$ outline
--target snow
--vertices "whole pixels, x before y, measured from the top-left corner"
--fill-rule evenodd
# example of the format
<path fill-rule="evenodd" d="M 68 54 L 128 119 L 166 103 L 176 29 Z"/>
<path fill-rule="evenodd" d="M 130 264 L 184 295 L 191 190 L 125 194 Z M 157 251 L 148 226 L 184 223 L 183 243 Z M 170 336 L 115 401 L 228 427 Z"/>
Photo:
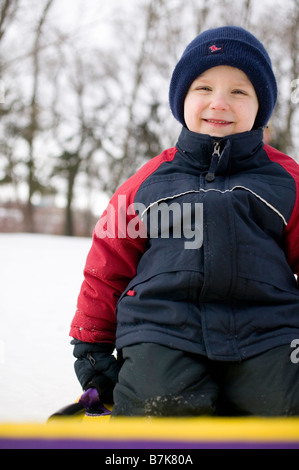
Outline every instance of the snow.
<path fill-rule="evenodd" d="M 70 343 L 69 328 L 75 312 L 77 298 L 83 278 L 83 270 L 87 254 L 91 245 L 91 238 L 78 238 L 31 234 L 2 234 L 0 236 L 0 260 L 1 264 L 0 277 L 1 292 L 0 297 L 0 422 L 45 422 L 50 414 L 65 405 L 70 403 L 80 395 L 81 389 L 74 372 L 74 359 Z"/>

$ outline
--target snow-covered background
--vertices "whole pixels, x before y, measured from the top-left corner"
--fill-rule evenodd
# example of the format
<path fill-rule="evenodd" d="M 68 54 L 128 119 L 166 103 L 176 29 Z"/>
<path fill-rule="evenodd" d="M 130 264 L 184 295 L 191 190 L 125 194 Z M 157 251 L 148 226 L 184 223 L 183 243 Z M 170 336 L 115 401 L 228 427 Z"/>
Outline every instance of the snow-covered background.
<path fill-rule="evenodd" d="M 71 402 L 80 395 L 81 389 L 74 372 L 73 366 L 74 360 L 69 336 L 69 327 L 75 311 L 77 298 L 83 278 L 83 270 L 87 254 L 91 245 L 91 238 L 77 238 L 28 234 L 0 234 L 0 321 L 0 423 L 22 421 L 44 422 L 52 412 Z"/>

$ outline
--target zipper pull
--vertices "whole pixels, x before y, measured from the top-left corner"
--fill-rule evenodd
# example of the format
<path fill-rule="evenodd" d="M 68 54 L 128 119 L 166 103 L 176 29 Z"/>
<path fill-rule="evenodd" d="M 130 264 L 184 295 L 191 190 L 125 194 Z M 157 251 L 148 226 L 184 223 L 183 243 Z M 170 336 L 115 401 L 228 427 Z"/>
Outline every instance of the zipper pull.
<path fill-rule="evenodd" d="M 208 172 L 205 178 L 207 182 L 211 182 L 215 180 L 215 172 L 217 168 L 221 156 L 220 149 L 220 143 L 217 141 L 214 142 L 214 147 L 211 162 L 210 167 Z"/>
<path fill-rule="evenodd" d="M 214 143 L 214 148 L 213 155 L 217 155 L 220 159 L 221 154 L 220 153 L 220 142 L 216 141 Z"/>

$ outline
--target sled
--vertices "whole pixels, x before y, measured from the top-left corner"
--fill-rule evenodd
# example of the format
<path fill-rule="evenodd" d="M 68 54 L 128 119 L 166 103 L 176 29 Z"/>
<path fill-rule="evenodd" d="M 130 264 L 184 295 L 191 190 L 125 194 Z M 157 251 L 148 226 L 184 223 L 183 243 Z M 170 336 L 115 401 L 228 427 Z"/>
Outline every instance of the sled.
<path fill-rule="evenodd" d="M 149 449 L 150 454 L 157 457 L 166 453 L 160 449 L 167 449 L 167 455 L 189 455 L 193 458 L 193 451 L 199 449 L 299 449 L 299 418 L 261 418 L 257 417 L 235 418 L 205 417 L 183 418 L 110 418 L 110 415 L 100 416 L 86 416 L 82 410 L 72 415 L 52 417 L 47 423 L 16 423 L 0 424 L 0 449 L 103 449 L 100 455 L 111 456 L 111 449 L 123 449 L 124 455 L 131 455 L 125 449 L 136 449 L 132 455 L 138 455 L 138 451 Z M 120 451 L 113 455 L 122 455 Z"/>
<path fill-rule="evenodd" d="M 201 449 L 299 449 L 299 417 L 277 418 L 247 417 L 192 417 L 188 418 L 128 417 L 119 417 L 111 418 L 112 405 L 102 404 L 99 399 L 85 406 L 80 399 L 75 402 L 65 406 L 50 416 L 47 423 L 17 423 L 0 424 L 0 449 L 102 449 L 103 463 L 115 464 L 120 463 L 109 459 L 121 458 L 121 455 L 140 456 L 140 463 L 154 464 L 178 463 L 177 458 L 181 459 L 180 463 L 192 463 L 183 460 L 189 457 L 193 463 L 200 463 L 194 450 Z M 111 449 L 123 449 L 123 454 L 120 452 L 111 454 Z M 124 449 L 134 449 L 134 453 L 128 451 Z"/>

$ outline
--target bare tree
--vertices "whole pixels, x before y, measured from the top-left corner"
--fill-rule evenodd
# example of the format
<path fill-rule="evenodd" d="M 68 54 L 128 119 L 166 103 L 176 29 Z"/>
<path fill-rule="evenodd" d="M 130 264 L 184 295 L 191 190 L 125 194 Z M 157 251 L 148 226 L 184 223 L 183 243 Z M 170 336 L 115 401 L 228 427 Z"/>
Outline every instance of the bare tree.
<path fill-rule="evenodd" d="M 124 132 L 124 137 L 121 146 L 121 156 L 116 158 L 111 154 L 108 160 L 110 179 L 104 190 L 112 194 L 122 181 L 127 178 L 133 169 L 132 164 L 136 166 L 136 153 L 132 149 L 132 141 L 134 137 L 136 122 L 136 117 L 135 113 L 138 102 L 138 95 L 143 82 L 146 71 L 146 64 L 148 60 L 148 54 L 147 50 L 153 30 L 156 26 L 157 20 L 157 8 L 161 0 L 153 0 L 148 3 L 145 10 L 144 35 L 141 43 L 137 45 L 138 49 L 134 64 L 132 64 L 132 83 L 130 95 L 126 103 L 126 122 Z"/>
<path fill-rule="evenodd" d="M 278 99 L 277 104 L 269 125 L 271 144 L 284 153 L 290 154 L 296 158 L 296 143 L 298 146 L 298 134 L 295 125 L 295 121 L 299 114 L 298 105 L 291 100 L 292 91 L 291 84 L 293 80 L 299 77 L 299 0 L 290 0 L 285 7 L 280 13 L 280 23 L 273 29 L 272 13 L 270 12 L 263 19 L 264 28 L 260 30 L 260 34 L 268 46 L 278 84 Z"/>
<path fill-rule="evenodd" d="M 294 79 L 299 77 L 299 4 L 298 0 L 294 0 L 294 10 L 292 11 L 287 24 L 284 37 L 284 47 L 287 43 L 289 53 L 290 65 L 289 72 L 290 82 Z M 284 103 L 286 108 L 285 117 L 279 125 L 276 123 L 275 145 L 282 151 L 286 153 L 294 151 L 295 146 L 293 136 L 293 121 L 295 117 L 296 111 L 298 112 L 296 105 L 291 98 L 291 85 L 289 91 L 289 95 Z"/>
<path fill-rule="evenodd" d="M 115 151 L 107 150 L 103 142 L 103 149 L 106 153 L 106 161 L 108 177 L 102 188 L 107 194 L 111 195 L 121 183 L 134 173 L 138 167 L 161 151 L 163 136 L 163 125 L 160 110 L 168 105 L 168 85 L 169 75 L 164 73 L 169 67 L 169 59 L 174 55 L 173 41 L 166 37 L 165 30 L 170 34 L 178 33 L 176 24 L 170 29 L 171 10 L 167 5 L 167 0 L 150 0 L 142 2 L 136 14 L 136 20 L 143 27 L 138 30 L 142 33 L 137 43 L 136 36 L 130 37 L 130 33 L 126 32 L 126 43 L 133 44 L 135 40 L 135 46 L 131 48 L 132 53 L 125 55 L 127 63 L 123 67 L 127 69 L 127 75 L 125 87 L 122 78 L 119 79 L 120 93 L 120 102 L 115 104 L 117 109 L 122 111 L 122 126 L 120 132 L 115 126 L 114 147 Z M 166 84 L 164 96 L 161 101 L 160 89 L 155 86 L 158 80 L 161 85 Z M 120 77 L 124 74 L 123 70 L 119 72 Z"/>
<path fill-rule="evenodd" d="M 14 60 L 17 54 L 15 49 L 9 54 L 9 42 L 6 41 L 8 28 L 14 30 L 17 22 L 21 4 L 20 0 L 6 0 L 1 3 L 1 38 L 6 56 L 1 58 L 2 80 L 6 83 L 5 98 L 0 107 L 0 114 L 2 118 L 2 124 L 0 138 L 0 151 L 3 157 L 2 162 L 2 170 L 4 175 L 0 180 L 0 184 L 13 186 L 17 200 L 18 195 L 18 186 L 26 181 L 28 195 L 25 210 L 26 231 L 34 231 L 33 207 L 32 200 L 34 193 L 38 190 L 42 190 L 42 186 L 38 180 L 35 170 L 34 142 L 41 128 L 39 117 L 39 83 L 41 71 L 41 60 L 40 53 L 44 26 L 50 8 L 55 0 L 48 0 L 44 4 L 34 32 L 34 39 L 31 52 L 26 51 L 23 57 L 23 74 L 19 81 L 21 85 L 25 76 L 26 87 L 18 88 L 18 62 Z M 27 66 L 30 61 L 32 68 L 31 77 L 27 80 Z M 31 82 L 30 98 L 23 92 Z M 22 158 L 16 149 L 20 147 L 20 142 L 27 144 L 22 146 Z M 24 170 L 26 166 L 26 177 Z M 21 171 L 17 170 L 22 167 Z"/>
<path fill-rule="evenodd" d="M 60 70 L 68 84 L 67 98 L 72 104 L 70 108 L 65 110 L 64 102 L 65 88 L 60 88 L 57 80 L 52 109 L 55 124 L 53 137 L 61 151 L 55 158 L 55 163 L 51 175 L 51 179 L 62 178 L 66 184 L 66 194 L 64 234 L 70 236 L 75 234 L 73 208 L 76 186 L 79 176 L 84 174 L 87 180 L 89 192 L 92 186 L 91 182 L 95 178 L 99 188 L 101 179 L 97 172 L 97 167 L 93 160 L 94 154 L 102 148 L 102 142 L 105 137 L 105 122 L 100 115 L 104 112 L 107 119 L 109 102 L 109 94 L 105 92 L 105 84 L 103 84 L 98 94 L 94 91 L 99 88 L 98 84 L 107 81 L 107 75 L 111 78 L 111 60 L 104 65 L 104 53 L 101 54 L 102 62 L 102 67 L 98 67 L 93 57 L 88 54 L 82 55 L 72 48 L 67 47 L 64 68 Z M 67 131 L 64 125 L 68 125 Z"/>
<path fill-rule="evenodd" d="M 32 200 L 33 196 L 37 189 L 41 189 L 35 174 L 35 166 L 34 143 L 37 132 L 40 130 L 40 125 L 38 117 L 39 113 L 38 93 L 40 74 L 40 46 L 44 24 L 45 24 L 49 10 L 52 5 L 54 0 L 48 0 L 45 5 L 41 14 L 35 33 L 35 39 L 32 52 L 33 72 L 32 92 L 30 105 L 30 115 L 28 124 L 24 130 L 23 128 L 23 138 L 27 141 L 29 150 L 27 166 L 28 170 L 28 191 L 26 221 L 27 222 L 26 227 L 27 231 L 34 232 L 33 205 Z"/>
<path fill-rule="evenodd" d="M 19 0 L 1 0 L 0 5 L 0 41 L 2 40 L 4 36 L 7 31 L 8 27 L 13 21 L 19 4 Z"/>
<path fill-rule="evenodd" d="M 41 48 L 43 37 L 43 32 L 50 8 L 55 0 L 47 0 L 44 4 L 35 28 L 33 33 L 33 43 L 30 55 L 27 55 L 28 62 L 31 63 L 31 75 L 26 83 L 30 84 L 29 96 L 22 96 L 22 91 L 15 89 L 11 85 L 11 95 L 9 101 L 2 106 L 2 114 L 8 118 L 4 123 L 6 131 L 2 138 L 1 149 L 6 158 L 7 163 L 5 168 L 6 174 L 1 183 L 6 183 L 10 181 L 15 183 L 19 180 L 16 176 L 18 166 L 26 167 L 26 177 L 23 170 L 23 180 L 26 179 L 27 189 L 27 201 L 25 205 L 25 214 L 26 231 L 34 232 L 33 201 L 33 197 L 36 192 L 44 189 L 36 173 L 36 167 L 35 142 L 41 131 L 42 127 L 40 117 L 40 101 L 39 103 L 40 81 L 42 72 L 41 59 Z M 12 16 L 16 11 L 17 2 L 6 2 L 6 19 L 9 10 Z M 19 142 L 23 142 L 23 158 L 21 159 L 15 156 L 16 151 L 15 148 Z M 8 73 L 9 67 L 6 63 L 5 72 Z M 27 149 L 26 155 L 24 143 L 26 143 Z M 14 70 L 9 73 L 13 74 Z"/>

